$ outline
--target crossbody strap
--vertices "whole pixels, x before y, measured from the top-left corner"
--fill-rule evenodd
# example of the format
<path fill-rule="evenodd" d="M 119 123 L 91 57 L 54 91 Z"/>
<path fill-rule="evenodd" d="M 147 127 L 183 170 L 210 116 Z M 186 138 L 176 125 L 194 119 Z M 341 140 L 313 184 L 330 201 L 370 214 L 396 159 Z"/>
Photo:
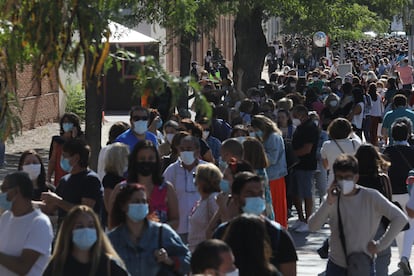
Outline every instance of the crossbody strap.
<path fill-rule="evenodd" d="M 337 206 L 338 224 L 339 228 L 339 232 L 340 238 L 344 253 L 345 253 L 345 256 L 346 260 L 347 253 L 345 237 L 344 232 L 343 225 L 341 217 L 340 208 L 340 194 L 338 194 Z"/>
<path fill-rule="evenodd" d="M 345 152 L 335 139 L 333 139 L 333 140 L 342 153 L 345 154 Z"/>
<path fill-rule="evenodd" d="M 397 148 L 396 149 L 397 151 L 404 161 L 408 167 L 410 169 L 414 168 L 413 167 L 401 151 Z"/>

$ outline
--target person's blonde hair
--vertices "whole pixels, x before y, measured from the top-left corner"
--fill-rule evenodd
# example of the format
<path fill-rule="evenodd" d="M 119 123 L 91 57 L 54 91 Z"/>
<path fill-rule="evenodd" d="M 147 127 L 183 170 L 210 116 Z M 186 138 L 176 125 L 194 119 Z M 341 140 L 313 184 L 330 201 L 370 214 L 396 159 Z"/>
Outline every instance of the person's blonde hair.
<path fill-rule="evenodd" d="M 254 169 L 263 169 L 268 167 L 269 166 L 269 162 L 266 155 L 263 145 L 259 140 L 253 137 L 246 137 L 246 139 L 243 143 L 244 154 L 243 155 L 243 160 L 244 160 L 250 163 Z"/>
<path fill-rule="evenodd" d="M 106 173 L 113 173 L 119 176 L 122 176 L 126 167 L 127 167 L 128 163 L 129 147 L 123 143 L 117 142 L 110 145 L 105 154 L 105 164 L 104 169 Z"/>
<path fill-rule="evenodd" d="M 85 205 L 77 205 L 68 212 L 60 227 L 56 240 L 55 247 L 50 262 L 53 262 L 52 275 L 64 275 L 64 266 L 68 259 L 72 249 L 73 249 L 72 234 L 76 220 L 81 214 L 86 214 L 92 217 L 97 234 L 97 241 L 90 249 L 90 258 L 91 268 L 89 276 L 92 276 L 96 274 L 102 254 L 105 254 L 109 259 L 114 259 L 125 268 L 122 261 L 114 249 L 111 243 L 102 229 L 100 222 L 93 209 Z"/>
<path fill-rule="evenodd" d="M 263 132 L 263 136 L 262 141 L 266 141 L 271 134 L 273 132 L 277 134 L 281 135 L 282 133 L 277 126 L 275 122 L 274 122 L 269 118 L 263 115 L 254 115 L 251 121 L 251 126 L 255 128 L 259 129 Z"/>
<path fill-rule="evenodd" d="M 207 163 L 205 164 L 201 164 L 197 167 L 196 174 L 196 184 L 200 180 L 204 182 L 203 192 L 210 194 L 211 193 L 220 191 L 220 182 L 223 176 L 223 175 L 219 168 L 215 165 L 211 163 Z"/>

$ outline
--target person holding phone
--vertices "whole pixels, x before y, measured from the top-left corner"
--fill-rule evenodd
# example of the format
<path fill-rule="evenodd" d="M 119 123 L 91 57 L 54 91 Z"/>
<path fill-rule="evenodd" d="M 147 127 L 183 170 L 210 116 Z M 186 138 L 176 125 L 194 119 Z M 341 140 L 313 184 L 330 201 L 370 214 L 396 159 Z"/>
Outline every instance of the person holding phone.
<path fill-rule="evenodd" d="M 330 252 L 326 271 L 326 275 L 347 275 L 347 257 L 353 253 L 358 253 L 363 252 L 371 258 L 375 255 L 388 247 L 396 236 L 403 228 L 407 221 L 406 215 L 397 207 L 376 190 L 360 186 L 356 184 L 359 178 L 358 169 L 358 161 L 354 156 L 347 154 L 341 154 L 335 161 L 333 165 L 333 170 L 335 178 L 328 189 L 326 199 L 317 211 L 313 213 L 309 219 L 309 227 L 311 231 L 317 231 L 324 223 L 328 221 L 331 230 L 330 241 Z M 388 228 L 380 238 L 376 240 L 374 238 L 381 220 L 383 216 L 389 219 L 390 223 Z M 340 236 L 341 230 L 339 220 L 341 220 L 343 235 L 345 238 L 346 250 L 343 248 Z M 338 212 L 341 216 L 339 219 Z"/>

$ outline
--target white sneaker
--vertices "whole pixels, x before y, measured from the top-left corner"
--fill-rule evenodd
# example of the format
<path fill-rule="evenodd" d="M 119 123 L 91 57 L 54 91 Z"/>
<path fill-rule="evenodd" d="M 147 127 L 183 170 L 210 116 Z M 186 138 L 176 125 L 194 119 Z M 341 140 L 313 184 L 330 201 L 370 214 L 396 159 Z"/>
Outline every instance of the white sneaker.
<path fill-rule="evenodd" d="M 307 223 L 302 222 L 302 225 L 295 229 L 294 231 L 297 232 L 302 233 L 309 232 L 309 227 Z"/>
<path fill-rule="evenodd" d="M 291 229 L 294 229 L 292 230 L 296 229 L 304 224 L 304 222 L 299 220 L 299 219 L 291 226 Z"/>

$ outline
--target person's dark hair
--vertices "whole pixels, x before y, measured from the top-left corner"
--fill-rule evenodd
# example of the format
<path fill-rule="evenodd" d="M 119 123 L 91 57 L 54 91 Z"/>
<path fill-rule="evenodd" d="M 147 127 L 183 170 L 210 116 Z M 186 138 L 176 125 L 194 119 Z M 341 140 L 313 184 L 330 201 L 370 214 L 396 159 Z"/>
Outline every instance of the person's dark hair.
<path fill-rule="evenodd" d="M 9 188 L 19 187 L 20 193 L 25 199 L 27 199 L 31 200 L 33 195 L 33 190 L 34 190 L 32 182 L 29 176 L 26 172 L 21 171 L 17 171 L 6 175 L 3 181 L 3 185 L 7 186 Z"/>
<path fill-rule="evenodd" d="M 352 131 L 352 126 L 350 122 L 346 119 L 342 118 L 335 118 L 328 126 L 327 131 L 331 139 L 343 139 L 348 138 Z"/>
<path fill-rule="evenodd" d="M 134 183 L 130 183 L 128 184 L 122 184 L 124 185 L 116 196 L 110 215 L 110 228 L 112 229 L 122 224 L 126 223 L 127 215 L 125 211 L 124 210 L 124 205 L 129 201 L 132 196 L 134 192 L 143 190 L 142 191 L 146 192 L 146 190 L 145 186 L 140 184 Z"/>
<path fill-rule="evenodd" d="M 32 150 L 27 150 L 22 153 L 19 160 L 18 165 L 18 170 L 21 171 L 23 170 L 23 163 L 25 159 L 28 155 L 32 155 L 36 157 L 38 160 L 41 166 L 40 174 L 39 175 L 37 179 L 37 184 L 38 188 L 42 189 L 42 188 L 46 187 L 46 171 L 42 160 L 40 156 L 36 151 L 31 149 Z"/>
<path fill-rule="evenodd" d="M 351 171 L 352 173 L 357 174 L 359 169 L 358 166 L 358 160 L 353 155 L 347 154 L 340 154 L 335 160 L 333 164 L 333 168 L 334 174 L 338 171 L 345 172 Z"/>
<path fill-rule="evenodd" d="M 62 151 L 69 154 L 70 155 L 79 154 L 79 166 L 83 168 L 89 167 L 88 166 L 88 165 L 90 154 L 90 149 L 89 145 L 85 144 L 87 143 L 81 139 L 72 139 L 64 143 Z"/>
<path fill-rule="evenodd" d="M 216 239 L 210 239 L 202 242 L 198 244 L 192 254 L 191 261 L 191 269 L 193 274 L 202 274 L 205 270 L 209 269 L 218 270 L 221 265 L 223 261 L 220 255 L 227 252 L 231 252 L 231 249 L 224 241 Z"/>
<path fill-rule="evenodd" d="M 179 126 L 178 122 L 172 120 L 168 120 L 163 126 L 163 129 L 166 129 L 167 127 L 171 127 L 175 129 L 176 130 L 180 129 L 179 128 Z"/>
<path fill-rule="evenodd" d="M 221 149 L 222 152 L 230 152 L 232 155 L 237 157 L 237 159 L 241 160 L 243 156 L 243 147 L 241 143 L 237 140 L 233 138 L 229 138 L 231 139 L 226 139 L 226 140 L 222 142 Z"/>
<path fill-rule="evenodd" d="M 149 115 L 149 110 L 147 108 L 140 106 L 132 106 L 129 113 L 129 116 L 132 117 L 132 114 L 137 111 L 141 111 L 145 112 L 148 117 Z"/>
<path fill-rule="evenodd" d="M 258 216 L 250 214 L 242 214 L 231 221 L 224 235 L 223 239 L 231 248 L 235 257 L 235 264 L 239 269 L 241 275 L 273 275 L 278 270 L 269 262 L 272 255 L 272 250 L 270 244 L 270 239 L 267 232 L 264 221 Z"/>
<path fill-rule="evenodd" d="M 230 163 L 228 167 L 230 171 L 233 176 L 234 177 L 237 173 L 242 172 L 248 172 L 255 173 L 254 169 L 250 163 L 244 160 L 239 160 L 239 161 L 231 163 Z"/>
<path fill-rule="evenodd" d="M 248 131 L 247 127 L 242 124 L 238 124 L 233 127 L 231 132 L 230 137 L 233 138 L 236 132 L 240 131 L 244 132 L 245 136 L 248 136 L 249 135 L 249 131 Z"/>
<path fill-rule="evenodd" d="M 408 127 L 406 123 L 399 121 L 401 122 L 394 122 L 391 127 L 391 132 L 392 138 L 396 141 L 405 141 L 408 139 L 409 131 Z"/>
<path fill-rule="evenodd" d="M 396 80 L 395 78 L 388 78 L 387 81 L 387 83 L 389 87 L 388 89 L 392 90 L 396 90 L 397 89 Z"/>
<path fill-rule="evenodd" d="M 178 155 L 179 151 L 178 147 L 180 146 L 181 140 L 183 138 L 187 136 L 192 136 L 187 132 L 183 131 L 179 131 L 181 132 L 176 133 L 173 138 L 171 144 L 171 153 L 173 156 Z"/>
<path fill-rule="evenodd" d="M 196 123 L 190 119 L 186 118 L 181 120 L 181 124 L 185 129 L 185 130 L 189 132 L 194 136 L 198 138 L 201 138 L 202 136 L 203 129 L 201 125 L 197 123 Z"/>
<path fill-rule="evenodd" d="M 149 113 L 148 124 L 149 126 L 157 116 L 158 116 L 162 117 L 161 116 L 158 110 L 156 109 L 151 109 L 153 108 L 149 109 Z"/>
<path fill-rule="evenodd" d="M 404 95 L 400 94 L 396 94 L 393 98 L 393 103 L 395 107 L 402 107 L 400 106 L 405 107 L 407 104 L 407 97 Z"/>
<path fill-rule="evenodd" d="M 81 137 L 83 134 L 80 124 L 81 120 L 79 116 L 77 114 L 70 112 L 66 112 L 68 113 L 64 113 L 60 120 L 59 125 L 60 123 L 60 134 L 62 135 L 64 132 L 63 127 L 63 123 L 66 118 L 71 124 L 72 122 L 73 126 L 73 127 L 77 129 L 77 137 Z"/>
<path fill-rule="evenodd" d="M 389 167 L 390 163 L 384 159 L 373 145 L 369 144 L 362 144 L 358 149 L 354 156 L 358 159 L 359 175 L 366 175 L 374 177 L 378 175 L 382 170 L 383 167 Z"/>
<path fill-rule="evenodd" d="M 355 87 L 352 91 L 352 93 L 354 98 L 354 102 L 355 104 L 360 102 L 364 102 L 364 98 L 363 95 L 364 93 L 361 87 L 359 86 Z"/>
<path fill-rule="evenodd" d="M 212 117 L 213 118 L 221 119 L 227 122 L 229 121 L 229 109 L 225 106 L 221 104 L 216 106 L 212 108 L 213 112 Z"/>
<path fill-rule="evenodd" d="M 127 178 L 128 182 L 139 182 L 139 176 L 137 166 L 137 156 L 140 151 L 146 149 L 150 149 L 155 153 L 156 159 L 156 163 L 154 172 L 152 174 L 152 180 L 154 185 L 161 185 L 164 179 L 163 178 L 161 168 L 161 163 L 159 154 L 157 149 L 151 141 L 147 140 L 140 140 L 134 147 L 128 158 L 128 176 Z"/>
<path fill-rule="evenodd" d="M 376 91 L 377 91 L 377 88 L 376 83 L 372 83 L 369 85 L 368 92 L 368 93 L 373 101 L 376 101 L 378 97 L 378 95 Z"/>
<path fill-rule="evenodd" d="M 289 111 L 283 108 L 282 108 L 277 111 L 278 115 L 279 113 L 283 113 L 287 116 L 288 120 L 288 125 L 292 125 L 292 121 L 291 116 Z"/>
<path fill-rule="evenodd" d="M 345 95 L 348 95 L 352 93 L 353 87 L 351 83 L 345 82 L 342 86 L 342 90 Z"/>
<path fill-rule="evenodd" d="M 109 135 L 107 145 L 111 144 L 114 142 L 116 138 L 124 132 L 130 127 L 128 123 L 121 121 L 117 121 L 119 122 L 115 122 L 111 127 L 109 131 Z"/>
<path fill-rule="evenodd" d="M 232 186 L 232 192 L 230 192 L 234 195 L 240 195 L 242 189 L 245 187 L 246 183 L 251 182 L 260 182 L 262 181 L 261 177 L 252 172 L 247 171 L 243 171 L 243 172 L 238 173 L 234 176 L 234 180 Z"/>
<path fill-rule="evenodd" d="M 294 106 L 292 110 L 292 114 L 296 114 L 307 117 L 309 112 L 308 108 L 303 105 L 297 105 L 295 106 Z"/>

